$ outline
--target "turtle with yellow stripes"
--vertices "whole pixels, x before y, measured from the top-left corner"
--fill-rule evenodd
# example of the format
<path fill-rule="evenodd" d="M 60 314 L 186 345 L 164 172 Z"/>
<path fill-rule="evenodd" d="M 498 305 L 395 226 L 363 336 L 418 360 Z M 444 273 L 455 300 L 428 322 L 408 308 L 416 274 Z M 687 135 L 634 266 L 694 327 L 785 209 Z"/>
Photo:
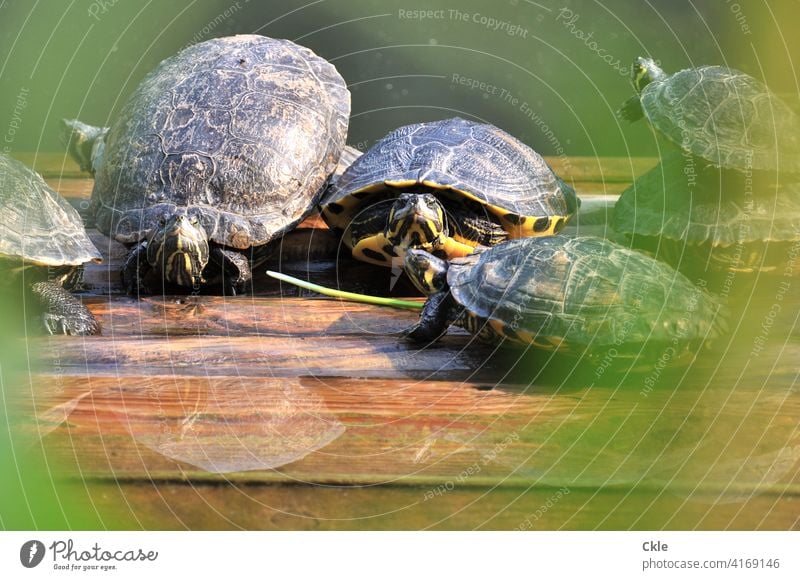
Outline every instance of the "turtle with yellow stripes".
<path fill-rule="evenodd" d="M 604 239 L 586 236 L 570 237 L 561 235 L 544 238 L 526 238 L 509 241 L 448 262 L 419 250 L 409 249 L 404 261 L 405 270 L 414 284 L 428 296 L 418 323 L 406 333 L 409 339 L 425 343 L 435 341 L 453 324 L 463 327 L 483 342 L 526 346 L 575 354 L 608 353 L 611 348 L 619 354 L 639 353 L 646 346 L 665 347 L 676 356 L 722 336 L 727 328 L 727 310 L 709 293 L 666 264 Z"/>
<path fill-rule="evenodd" d="M 493 246 L 509 239 L 552 235 L 560 232 L 577 210 L 579 201 L 573 189 L 558 177 L 539 154 L 515 138 L 493 125 L 454 118 L 440 121 L 403 126 L 390 133 L 360 157 L 330 186 L 321 203 L 322 217 L 358 259 L 383 266 L 401 265 L 407 249 L 420 249 L 446 259 L 470 255 L 476 247 Z"/>

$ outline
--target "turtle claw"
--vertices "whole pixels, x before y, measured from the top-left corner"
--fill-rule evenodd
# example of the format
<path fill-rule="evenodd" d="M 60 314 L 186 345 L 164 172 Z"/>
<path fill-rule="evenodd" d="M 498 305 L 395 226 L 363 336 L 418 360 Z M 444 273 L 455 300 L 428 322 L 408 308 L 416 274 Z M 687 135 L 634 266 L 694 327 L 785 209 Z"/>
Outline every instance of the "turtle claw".
<path fill-rule="evenodd" d="M 64 317 L 59 316 L 49 313 L 45 313 L 42 318 L 42 322 L 46 331 L 52 335 L 68 335 L 67 328 Z"/>
<path fill-rule="evenodd" d="M 416 323 L 412 328 L 405 330 L 401 332 L 401 336 L 407 341 L 417 343 L 426 341 L 420 335 L 420 325 Z"/>
<path fill-rule="evenodd" d="M 401 336 L 407 341 L 419 344 L 422 343 L 433 344 L 443 337 L 447 333 L 446 327 L 443 332 L 437 332 L 437 329 L 432 328 L 430 325 L 416 324 L 409 329 L 402 331 Z"/>
<path fill-rule="evenodd" d="M 51 281 L 36 282 L 31 286 L 31 290 L 41 303 L 43 312 L 41 320 L 47 332 L 54 335 L 89 335 L 99 333 L 100 328 L 98 323 L 91 313 L 82 303 L 79 299 L 68 292 L 61 286 Z"/>
<path fill-rule="evenodd" d="M 640 97 L 636 95 L 626 100 L 623 104 L 616 112 L 616 116 L 620 119 L 630 122 L 634 122 L 640 119 L 644 116 L 644 112 L 642 108 Z"/>
<path fill-rule="evenodd" d="M 96 320 L 85 316 L 81 316 L 79 313 L 72 317 L 50 313 L 45 313 L 42 320 L 46 331 L 52 335 L 79 336 L 86 336 L 100 333 L 100 327 Z"/>
<path fill-rule="evenodd" d="M 132 297 L 149 296 L 153 294 L 149 286 L 135 276 L 133 279 L 127 279 L 127 276 L 123 275 L 123 285 L 125 286 L 127 295 Z"/>
<path fill-rule="evenodd" d="M 128 283 L 126 289 L 128 295 L 133 297 L 146 296 L 151 296 L 154 294 L 151 288 L 145 283 L 140 280 L 133 280 Z"/>

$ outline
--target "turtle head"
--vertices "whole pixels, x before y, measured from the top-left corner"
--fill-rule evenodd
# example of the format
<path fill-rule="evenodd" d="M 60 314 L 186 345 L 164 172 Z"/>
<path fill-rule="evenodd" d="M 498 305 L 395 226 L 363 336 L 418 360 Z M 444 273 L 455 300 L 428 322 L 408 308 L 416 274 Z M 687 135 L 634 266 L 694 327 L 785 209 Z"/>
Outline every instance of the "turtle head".
<path fill-rule="evenodd" d="M 644 88 L 652 82 L 666 78 L 666 75 L 653 59 L 641 57 L 637 57 L 634 62 L 631 69 L 632 73 L 632 83 L 637 93 L 641 93 Z"/>
<path fill-rule="evenodd" d="M 209 246 L 206 232 L 195 216 L 180 213 L 162 219 L 148 240 L 147 259 L 151 266 L 162 271 L 165 281 L 183 286 L 190 287 L 203 282 L 202 273 L 209 260 Z"/>
<path fill-rule="evenodd" d="M 447 275 L 448 265 L 447 261 L 436 257 L 425 251 L 417 249 L 408 249 L 405 255 L 404 262 L 404 269 L 406 273 L 415 286 L 425 295 L 431 295 L 444 290 L 447 288 Z"/>
<path fill-rule="evenodd" d="M 427 193 L 421 194 L 403 193 L 396 199 L 389 212 L 385 236 L 393 245 L 404 249 L 415 248 L 432 251 L 441 244 L 447 233 L 444 209 L 435 196 Z"/>

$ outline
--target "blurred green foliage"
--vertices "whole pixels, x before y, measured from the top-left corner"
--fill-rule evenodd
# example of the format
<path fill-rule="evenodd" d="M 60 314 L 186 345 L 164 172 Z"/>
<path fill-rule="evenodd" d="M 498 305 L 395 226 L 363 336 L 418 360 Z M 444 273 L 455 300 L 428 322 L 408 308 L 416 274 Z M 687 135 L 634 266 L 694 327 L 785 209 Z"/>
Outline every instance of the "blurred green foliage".
<path fill-rule="evenodd" d="M 522 0 L 445 2 L 441 0 L 346 0 L 299 1 L 199 0 L 185 4 L 104 0 L 79 0 L 68 5 L 58 0 L 43 0 L 32 6 L 21 2 L 0 5 L 0 55 L 6 56 L 0 63 L 0 133 L 11 120 L 19 91 L 28 90 L 20 128 L 9 145 L 19 151 L 59 151 L 58 119 L 77 116 L 90 123 L 107 124 L 142 77 L 160 61 L 190 43 L 217 36 L 248 32 L 293 39 L 333 61 L 351 86 L 354 100 L 350 142 L 367 145 L 400 124 L 459 115 L 487 120 L 506 129 L 545 154 L 555 154 L 560 145 L 568 155 L 654 155 L 656 150 L 650 131 L 644 125 L 622 126 L 613 112 L 631 93 L 625 70 L 636 55 L 648 54 L 660 60 L 667 71 L 700 64 L 726 64 L 765 79 L 778 92 L 798 93 L 798 80 L 791 56 L 798 51 L 798 38 L 790 30 L 798 6 L 795 1 L 655 0 L 650 2 L 574 0 Z M 547 136 L 543 124 L 552 130 L 558 142 Z"/>
<path fill-rule="evenodd" d="M 546 155 L 644 156 L 657 154 L 654 139 L 646 124 L 622 125 L 613 112 L 632 93 L 625 69 L 636 55 L 651 55 L 668 71 L 701 64 L 725 64 L 764 79 L 777 93 L 796 94 L 800 85 L 793 57 L 800 48 L 800 35 L 795 34 L 797 0 L 652 0 L 648 2 L 576 0 L 522 0 L 445 2 L 441 0 L 274 0 L 201 0 L 179 3 L 108 0 L 43 0 L 36 2 L 3 2 L 0 8 L 0 149 L 5 152 L 61 151 L 57 124 L 62 117 L 77 117 L 94 124 L 109 124 L 135 86 L 157 63 L 188 44 L 217 36 L 250 33 L 293 39 L 335 63 L 352 89 L 353 109 L 349 142 L 363 149 L 397 125 L 458 115 L 488 121 L 504 128 Z M 21 327 L 20 297 L 13 293 L 0 295 L 0 375 L 3 395 L 0 401 L 0 469 L 4 486 L 0 495 L 0 527 L 12 529 L 130 527 L 122 521 L 105 522 L 93 510 L 84 483 L 66 485 L 52 479 L 57 467 L 48 464 L 37 441 L 23 440 L 14 426 L 13 404 L 30 399 L 29 382 L 32 363 L 23 340 L 8 329 Z"/>

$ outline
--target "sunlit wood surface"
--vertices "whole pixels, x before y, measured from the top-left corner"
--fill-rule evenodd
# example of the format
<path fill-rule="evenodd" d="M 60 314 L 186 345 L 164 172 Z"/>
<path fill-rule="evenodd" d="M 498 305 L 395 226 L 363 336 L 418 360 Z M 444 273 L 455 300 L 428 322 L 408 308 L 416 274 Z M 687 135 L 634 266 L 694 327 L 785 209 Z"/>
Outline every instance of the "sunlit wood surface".
<path fill-rule="evenodd" d="M 437 346 L 421 349 L 405 342 L 400 334 L 415 321 L 416 313 L 324 299 L 274 282 L 258 272 L 255 296 L 154 296 L 136 299 L 124 295 L 118 278 L 124 248 L 92 230 L 106 263 L 87 269 L 85 301 L 104 326 L 102 337 L 29 337 L 28 352 L 40 365 L 16 398 L 27 420 L 17 427 L 35 445 L 42 445 L 52 469 L 99 514 L 123 527 L 155 529 L 797 529 L 800 525 L 800 393 L 797 382 L 800 357 L 797 277 L 780 299 L 780 313 L 771 317 L 783 279 L 737 277 L 729 299 L 737 313 L 729 336 L 680 366 L 657 367 L 652 359 L 600 369 L 597 362 L 479 345 L 456 328 Z M 287 238 L 269 267 L 348 289 L 404 296 L 413 294 L 408 283 L 389 272 L 345 259 L 319 220 L 311 219 Z M 654 159 L 552 159 L 554 169 L 571 181 L 589 205 L 602 208 Z M 24 157 L 79 208 L 84 208 L 93 182 L 59 154 Z M 578 231 L 604 234 L 604 218 L 590 211 Z M 754 341 L 769 318 L 763 349 L 754 351 Z"/>

